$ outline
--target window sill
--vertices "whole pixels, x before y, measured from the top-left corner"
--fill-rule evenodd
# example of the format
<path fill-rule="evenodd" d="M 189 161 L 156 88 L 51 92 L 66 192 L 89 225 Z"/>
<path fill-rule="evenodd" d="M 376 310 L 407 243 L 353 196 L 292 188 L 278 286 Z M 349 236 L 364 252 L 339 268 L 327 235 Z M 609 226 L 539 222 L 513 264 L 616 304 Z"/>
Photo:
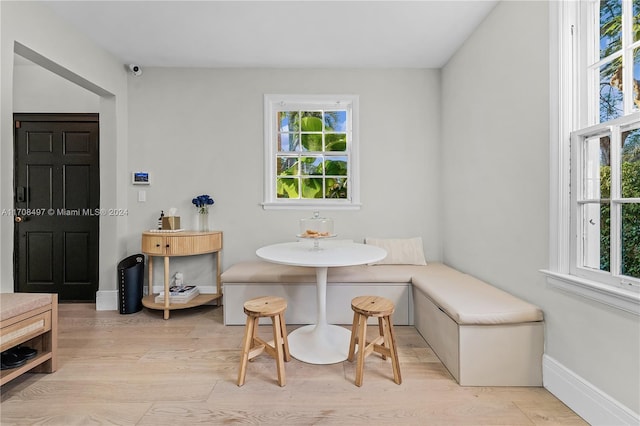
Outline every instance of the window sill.
<path fill-rule="evenodd" d="M 320 203 L 314 203 L 312 202 L 308 203 L 302 202 L 280 203 L 263 202 L 262 206 L 264 210 L 324 210 L 322 211 L 331 210 L 358 210 L 361 208 L 361 204 L 357 203 L 346 204 Z"/>
<path fill-rule="evenodd" d="M 547 270 L 540 270 L 546 276 L 548 284 L 555 288 L 590 299 L 627 312 L 640 316 L 640 293 L 620 288 L 614 287 L 571 275 Z"/>

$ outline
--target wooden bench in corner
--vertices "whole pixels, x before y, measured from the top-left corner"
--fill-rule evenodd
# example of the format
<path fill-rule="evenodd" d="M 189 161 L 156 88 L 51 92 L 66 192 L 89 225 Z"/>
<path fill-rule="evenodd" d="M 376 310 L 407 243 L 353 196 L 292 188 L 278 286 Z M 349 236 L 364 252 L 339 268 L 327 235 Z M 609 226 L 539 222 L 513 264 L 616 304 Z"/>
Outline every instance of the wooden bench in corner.
<path fill-rule="evenodd" d="M 329 268 L 327 290 L 328 322 L 336 324 L 350 324 L 352 319 L 350 302 L 353 297 L 361 295 L 378 295 L 392 300 L 396 306 L 394 325 L 414 325 L 459 384 L 467 386 L 541 386 L 544 324 L 542 311 L 538 307 L 469 275 L 440 263 L 430 263 L 424 266 L 414 265 L 364 265 L 334 268 Z M 288 301 L 287 324 L 307 324 L 315 322 L 315 273 L 313 269 L 275 264 L 261 261 L 247 261 L 234 264 L 222 274 L 225 325 L 244 324 L 243 302 L 252 298 L 267 295 L 283 297 Z"/>
<path fill-rule="evenodd" d="M 27 372 L 40 372 L 53 373 L 57 368 L 58 306 L 58 295 L 45 293 L 1 293 L 0 298 L 0 353 L 19 345 L 28 346 L 38 351 L 36 356 L 21 366 L 0 371 L 0 386 Z"/>

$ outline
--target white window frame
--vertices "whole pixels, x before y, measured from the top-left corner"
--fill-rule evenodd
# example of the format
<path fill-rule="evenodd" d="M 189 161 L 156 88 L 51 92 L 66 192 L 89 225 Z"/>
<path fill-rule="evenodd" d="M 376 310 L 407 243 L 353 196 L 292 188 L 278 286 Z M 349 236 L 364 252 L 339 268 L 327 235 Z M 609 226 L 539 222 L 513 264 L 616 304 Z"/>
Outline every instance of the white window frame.
<path fill-rule="evenodd" d="M 310 95 L 264 94 L 264 196 L 262 205 L 264 209 L 354 210 L 360 208 L 359 150 L 358 146 L 359 138 L 358 126 L 359 100 L 358 95 Z M 320 109 L 327 110 L 334 109 L 338 107 L 347 110 L 347 151 L 343 154 L 348 158 L 347 185 L 348 194 L 346 199 L 289 199 L 277 198 L 276 179 L 276 160 L 278 152 L 277 139 L 278 130 L 276 112 L 284 110 L 309 110 Z"/>
<path fill-rule="evenodd" d="M 588 168 L 585 164 L 589 156 L 585 149 L 584 142 L 592 138 L 609 137 L 611 147 L 621 147 L 621 135 L 626 131 L 637 130 L 640 126 L 640 113 L 633 113 L 609 122 L 591 126 L 572 133 L 572 156 L 576 164 L 575 171 L 572 175 L 571 186 L 576 191 L 571 191 L 572 221 L 572 228 L 578 237 L 573 239 L 573 244 L 571 248 L 572 258 L 583 259 L 585 254 L 584 245 L 578 242 L 580 236 L 586 232 L 582 229 L 583 223 L 581 209 L 592 201 L 599 201 L 599 195 L 594 194 L 586 195 L 583 186 Z M 611 213 L 611 246 L 620 246 L 621 242 L 620 228 L 621 206 L 626 203 L 639 203 L 640 199 L 622 198 L 620 191 L 620 177 L 621 149 L 611 149 L 611 157 L 610 162 L 612 170 L 611 179 L 610 207 Z M 570 273 L 575 275 L 599 281 L 624 288 L 636 289 L 640 288 L 640 280 L 620 275 L 620 266 L 621 260 L 616 249 L 611 254 L 611 272 L 600 271 L 581 266 L 580 262 L 571 263 Z M 597 231 L 593 234 L 600 235 L 599 223 L 596 223 Z M 598 169 L 594 174 L 599 172 L 599 162 L 591 168 Z M 599 220 L 599 211 L 594 219 Z M 601 152 L 598 146 L 596 156 Z M 599 176 L 596 180 L 599 187 Z"/>
<path fill-rule="evenodd" d="M 591 18 L 582 8 L 591 2 L 562 1 L 550 2 L 550 143 L 550 248 L 549 269 L 541 271 L 547 276 L 547 283 L 555 288 L 611 306 L 640 316 L 640 283 L 633 279 L 604 280 L 596 274 L 576 275 L 577 253 L 577 235 L 575 228 L 576 209 L 571 197 L 572 173 L 571 132 L 579 128 L 589 116 L 593 117 L 594 112 L 586 107 L 586 99 L 580 95 L 585 93 L 588 81 L 581 70 L 585 69 L 585 55 L 581 47 L 587 44 L 579 39 L 578 27 L 586 28 Z"/>

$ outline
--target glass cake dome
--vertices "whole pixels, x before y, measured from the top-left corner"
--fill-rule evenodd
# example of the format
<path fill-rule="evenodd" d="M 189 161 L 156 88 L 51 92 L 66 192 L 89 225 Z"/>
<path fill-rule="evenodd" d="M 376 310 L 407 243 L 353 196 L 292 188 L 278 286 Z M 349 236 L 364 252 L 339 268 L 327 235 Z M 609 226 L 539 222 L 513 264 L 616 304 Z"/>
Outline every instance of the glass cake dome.
<path fill-rule="evenodd" d="M 299 237 L 308 238 L 325 238 L 334 236 L 334 226 L 333 219 L 320 216 L 319 212 L 315 211 L 312 217 L 308 218 L 300 219 L 299 224 Z"/>

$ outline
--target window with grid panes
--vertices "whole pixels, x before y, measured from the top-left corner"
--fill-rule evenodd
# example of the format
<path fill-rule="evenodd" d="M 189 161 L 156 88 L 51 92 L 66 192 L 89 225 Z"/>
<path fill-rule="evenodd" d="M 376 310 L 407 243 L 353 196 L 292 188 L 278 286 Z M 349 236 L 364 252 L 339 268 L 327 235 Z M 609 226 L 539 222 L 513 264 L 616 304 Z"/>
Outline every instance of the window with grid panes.
<path fill-rule="evenodd" d="M 265 198 L 263 204 L 265 208 L 289 207 L 332 208 L 357 208 L 359 204 L 357 181 L 357 132 L 354 124 L 357 113 L 357 96 L 338 96 L 316 95 L 303 96 L 283 95 L 265 95 Z"/>

